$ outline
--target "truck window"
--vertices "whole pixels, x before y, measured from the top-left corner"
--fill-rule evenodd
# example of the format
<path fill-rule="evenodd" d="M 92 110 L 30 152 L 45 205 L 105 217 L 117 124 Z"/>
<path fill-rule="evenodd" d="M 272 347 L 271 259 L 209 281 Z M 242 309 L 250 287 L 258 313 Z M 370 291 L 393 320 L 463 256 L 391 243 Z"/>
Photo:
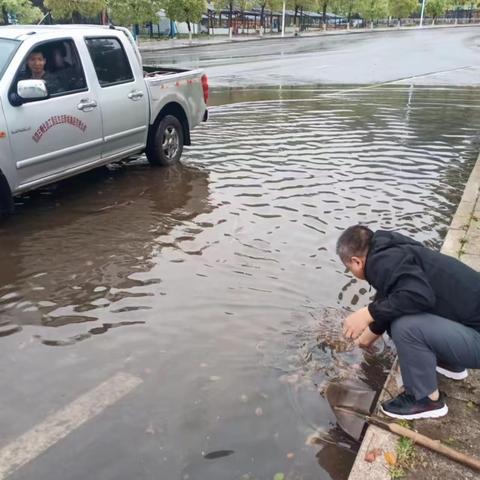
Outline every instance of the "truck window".
<path fill-rule="evenodd" d="M 45 81 L 49 95 L 53 97 L 74 93 L 81 91 L 86 90 L 87 86 L 84 73 L 77 50 L 72 40 L 57 40 L 43 43 L 34 47 L 26 56 L 15 78 L 14 84 L 12 85 L 11 94 L 15 94 L 18 81 L 28 79 L 41 79 Z"/>
<path fill-rule="evenodd" d="M 124 83 L 134 82 L 134 78 L 128 58 L 121 43 L 117 38 L 111 37 L 97 38 L 87 38 L 86 42 L 100 85 L 102 88 Z"/>
<path fill-rule="evenodd" d="M 11 59 L 16 50 L 21 42 L 14 40 L 0 38 L 0 79 L 2 78 L 3 74 Z"/>

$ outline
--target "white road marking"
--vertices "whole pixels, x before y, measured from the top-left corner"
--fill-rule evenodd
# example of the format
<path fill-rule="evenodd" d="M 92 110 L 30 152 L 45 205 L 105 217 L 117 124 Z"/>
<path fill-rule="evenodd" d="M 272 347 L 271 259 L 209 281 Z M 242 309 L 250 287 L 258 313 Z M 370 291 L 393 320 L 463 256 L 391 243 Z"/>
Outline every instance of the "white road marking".
<path fill-rule="evenodd" d="M 59 411 L 49 416 L 42 422 L 0 450 L 0 480 L 5 479 L 23 466 L 37 457 L 80 426 L 98 415 L 108 407 L 118 401 L 142 383 L 142 379 L 124 372 L 120 372 L 90 391 L 84 394 Z"/>

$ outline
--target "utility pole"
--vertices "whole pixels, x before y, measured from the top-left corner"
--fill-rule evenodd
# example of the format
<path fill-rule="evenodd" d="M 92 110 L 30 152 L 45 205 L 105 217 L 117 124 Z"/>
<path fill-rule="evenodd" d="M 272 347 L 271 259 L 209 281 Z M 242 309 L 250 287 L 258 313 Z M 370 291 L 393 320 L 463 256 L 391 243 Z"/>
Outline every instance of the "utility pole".
<path fill-rule="evenodd" d="M 423 21 L 424 17 L 425 7 L 426 0 L 422 0 L 421 14 L 420 21 L 420 28 L 424 27 L 423 26 Z"/>
<path fill-rule="evenodd" d="M 285 24 L 286 6 L 286 0 L 284 0 L 283 3 L 282 21 L 282 37 L 286 36 L 285 35 Z"/>

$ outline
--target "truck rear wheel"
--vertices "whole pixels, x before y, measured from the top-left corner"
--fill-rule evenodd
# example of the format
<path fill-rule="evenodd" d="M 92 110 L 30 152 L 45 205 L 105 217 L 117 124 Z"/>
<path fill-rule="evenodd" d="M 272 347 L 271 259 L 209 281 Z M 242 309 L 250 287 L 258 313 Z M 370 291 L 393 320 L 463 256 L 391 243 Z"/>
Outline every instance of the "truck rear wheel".
<path fill-rule="evenodd" d="M 178 162 L 183 152 L 184 139 L 183 130 L 181 123 L 174 115 L 168 115 L 161 119 L 158 123 L 146 151 L 146 155 L 149 162 L 155 166 L 169 166 Z"/>

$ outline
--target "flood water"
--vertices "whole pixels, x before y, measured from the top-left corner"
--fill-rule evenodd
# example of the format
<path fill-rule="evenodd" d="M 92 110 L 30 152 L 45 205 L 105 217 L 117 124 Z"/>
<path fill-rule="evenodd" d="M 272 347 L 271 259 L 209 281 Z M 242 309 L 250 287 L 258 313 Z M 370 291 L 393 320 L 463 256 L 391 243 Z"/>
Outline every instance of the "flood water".
<path fill-rule="evenodd" d="M 321 393 L 329 380 L 353 377 L 378 389 L 391 359 L 389 347 L 381 344 L 378 357 L 344 345 L 338 333 L 345 312 L 365 305 L 373 291 L 347 274 L 335 256 L 334 245 L 341 230 L 360 221 L 374 228 L 397 229 L 439 249 L 477 155 L 480 105 L 476 90 L 394 86 L 373 88 L 336 87 L 213 91 L 210 121 L 195 130 L 180 167 L 152 170 L 143 159 L 90 173 L 18 199 L 18 214 L 0 225 L 0 311 L 2 407 L 0 414 L 1 445 L 10 442 L 48 415 L 118 371 L 131 372 L 145 380 L 139 388 L 91 424 L 87 424 L 11 477 L 15 479 L 101 479 L 270 480 L 279 471 L 289 480 L 345 479 L 354 459 L 356 446 L 337 430 L 334 417 Z M 306 439 L 316 431 L 323 442 L 306 446 Z"/>

